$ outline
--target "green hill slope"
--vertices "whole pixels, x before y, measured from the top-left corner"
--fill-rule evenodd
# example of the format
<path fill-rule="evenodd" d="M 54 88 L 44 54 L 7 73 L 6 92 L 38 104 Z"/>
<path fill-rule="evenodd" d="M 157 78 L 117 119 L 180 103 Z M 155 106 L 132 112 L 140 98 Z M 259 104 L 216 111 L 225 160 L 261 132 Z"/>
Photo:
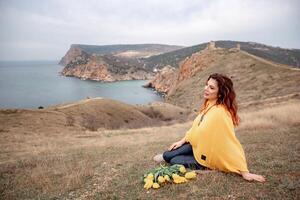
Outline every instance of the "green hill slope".
<path fill-rule="evenodd" d="M 245 51 L 254 55 L 267 59 L 271 61 L 296 67 L 300 67 L 300 49 L 287 49 L 276 47 L 266 45 L 252 42 L 227 41 L 215 41 L 216 47 L 227 48 L 227 49 L 231 48 L 235 48 L 240 43 L 240 48 Z M 205 49 L 208 43 L 203 43 L 201 44 L 184 48 L 170 52 L 158 55 L 155 55 L 144 59 L 144 60 L 150 68 L 155 68 L 153 67 L 161 68 L 166 65 L 170 65 L 174 67 L 179 67 L 179 63 L 186 58 L 199 51 Z"/>

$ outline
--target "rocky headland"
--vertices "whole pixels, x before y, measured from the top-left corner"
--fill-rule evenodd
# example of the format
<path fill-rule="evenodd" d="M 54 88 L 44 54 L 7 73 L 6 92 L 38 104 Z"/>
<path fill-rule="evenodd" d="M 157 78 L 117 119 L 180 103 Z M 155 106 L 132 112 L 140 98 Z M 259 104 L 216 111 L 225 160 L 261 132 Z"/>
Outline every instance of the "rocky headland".
<path fill-rule="evenodd" d="M 66 76 L 73 76 L 82 79 L 87 79 L 99 81 L 109 82 L 123 80 L 144 80 L 154 78 L 153 68 L 146 66 L 145 62 L 141 59 L 151 56 L 183 48 L 180 46 L 163 45 L 149 44 L 143 45 L 109 45 L 105 46 L 85 45 L 72 45 L 66 54 L 59 63 L 65 66 L 61 73 Z"/>

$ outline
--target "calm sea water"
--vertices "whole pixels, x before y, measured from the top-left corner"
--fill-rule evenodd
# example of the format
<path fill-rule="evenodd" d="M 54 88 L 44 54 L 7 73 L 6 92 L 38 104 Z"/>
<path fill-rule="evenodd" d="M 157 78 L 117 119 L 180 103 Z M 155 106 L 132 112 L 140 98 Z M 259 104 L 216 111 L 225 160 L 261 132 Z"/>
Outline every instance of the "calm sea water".
<path fill-rule="evenodd" d="M 105 83 L 94 81 L 82 80 L 72 77 L 64 77 L 59 74 L 63 67 L 57 64 L 57 61 L 25 61 L 20 62 L 16 61 L 5 62 L 1 61 L 0 64 L 0 108 L 37 108 L 40 106 L 46 107 L 52 105 L 71 102 L 84 99 L 87 97 L 100 97 L 109 98 L 132 104 L 145 104 L 156 101 L 162 101 L 162 98 L 156 93 L 150 89 L 143 88 L 142 85 L 148 82 L 143 80 L 125 81 L 120 81 L 112 83 Z"/>

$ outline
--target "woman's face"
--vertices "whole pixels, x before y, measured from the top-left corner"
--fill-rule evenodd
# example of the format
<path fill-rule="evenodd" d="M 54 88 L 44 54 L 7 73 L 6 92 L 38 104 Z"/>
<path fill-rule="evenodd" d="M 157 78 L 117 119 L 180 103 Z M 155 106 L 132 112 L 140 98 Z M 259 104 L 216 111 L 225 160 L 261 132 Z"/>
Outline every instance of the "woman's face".
<path fill-rule="evenodd" d="M 218 96 L 218 90 L 219 92 L 218 85 L 217 81 L 211 78 L 207 81 L 204 92 L 204 98 L 210 101 L 217 100 Z"/>

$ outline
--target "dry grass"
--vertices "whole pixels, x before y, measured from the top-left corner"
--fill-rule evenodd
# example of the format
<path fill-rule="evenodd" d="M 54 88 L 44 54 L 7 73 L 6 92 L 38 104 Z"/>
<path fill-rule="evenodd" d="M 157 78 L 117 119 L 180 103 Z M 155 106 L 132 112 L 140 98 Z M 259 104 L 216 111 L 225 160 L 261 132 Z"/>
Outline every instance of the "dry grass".
<path fill-rule="evenodd" d="M 63 193 L 68 190 L 77 188 L 86 180 L 94 174 L 94 170 L 92 164 L 90 155 L 86 154 L 85 152 L 77 153 L 72 152 L 66 155 L 58 154 L 46 154 L 46 155 L 23 160 L 19 160 L 15 163 L 9 163 L 1 166 L 1 172 L 3 180 L 1 180 L 2 196 L 4 192 L 5 199 L 21 199 L 25 197 L 28 198 L 49 198 Z"/>
<path fill-rule="evenodd" d="M 243 121 L 237 132 L 239 138 L 245 150 L 249 168 L 253 172 L 262 174 L 266 176 L 267 182 L 263 184 L 245 182 L 238 175 L 215 172 L 198 176 L 197 180 L 181 185 L 166 185 L 158 190 L 151 190 L 147 192 L 140 181 L 140 176 L 148 169 L 158 165 L 152 161 L 152 156 L 165 150 L 170 143 L 182 137 L 192 123 L 177 124 L 170 126 L 136 129 L 85 131 L 78 131 L 67 128 L 60 133 L 50 134 L 26 131 L 26 127 L 1 130 L 0 134 L 1 140 L 0 153 L 0 185 L 1 199 L 49 199 L 53 198 L 64 199 L 299 199 L 300 182 L 299 155 L 300 151 L 299 142 L 299 136 L 300 120 L 297 114 L 300 110 L 300 101 L 288 104 L 278 104 L 274 107 L 269 107 L 259 110 L 240 113 Z"/>
<path fill-rule="evenodd" d="M 252 129 L 269 128 L 273 128 L 283 126 L 291 126 L 289 127 L 300 125 L 300 107 L 298 103 L 291 103 L 293 104 L 288 104 L 277 107 L 271 107 L 263 109 L 260 109 L 254 112 L 247 113 L 243 113 L 240 115 L 242 123 L 238 130 L 248 129 L 248 130 Z"/>

